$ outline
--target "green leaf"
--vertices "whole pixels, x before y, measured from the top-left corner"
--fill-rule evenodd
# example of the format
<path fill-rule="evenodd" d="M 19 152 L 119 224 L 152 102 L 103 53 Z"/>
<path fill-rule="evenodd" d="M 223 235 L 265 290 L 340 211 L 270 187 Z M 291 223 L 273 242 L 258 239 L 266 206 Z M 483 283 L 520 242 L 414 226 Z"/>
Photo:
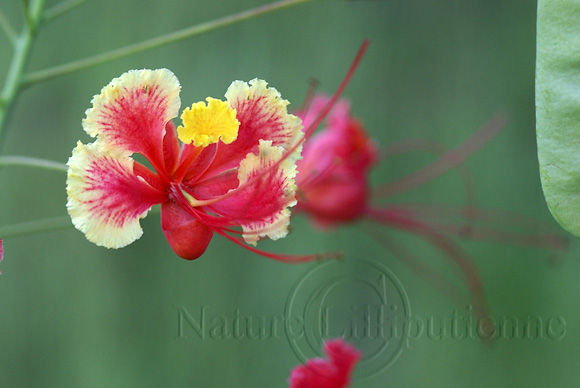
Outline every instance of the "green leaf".
<path fill-rule="evenodd" d="M 580 0 L 540 0 L 538 4 L 536 86 L 536 117 L 538 152 L 541 179 L 545 197 L 551 212 L 562 227 L 576 236 L 580 236 Z"/>

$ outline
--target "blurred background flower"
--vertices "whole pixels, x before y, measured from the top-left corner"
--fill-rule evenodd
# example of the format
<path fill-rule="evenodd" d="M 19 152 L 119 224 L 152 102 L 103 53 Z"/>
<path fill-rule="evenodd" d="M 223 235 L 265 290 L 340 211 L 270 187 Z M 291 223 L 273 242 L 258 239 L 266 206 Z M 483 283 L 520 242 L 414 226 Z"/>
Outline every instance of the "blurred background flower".
<path fill-rule="evenodd" d="M 324 347 L 325 359 L 319 358 L 310 359 L 305 364 L 297 366 L 291 372 L 289 382 L 289 388 L 346 388 L 350 382 L 350 377 L 361 355 L 356 349 L 347 343 L 340 339 L 333 339 L 325 342 Z"/>

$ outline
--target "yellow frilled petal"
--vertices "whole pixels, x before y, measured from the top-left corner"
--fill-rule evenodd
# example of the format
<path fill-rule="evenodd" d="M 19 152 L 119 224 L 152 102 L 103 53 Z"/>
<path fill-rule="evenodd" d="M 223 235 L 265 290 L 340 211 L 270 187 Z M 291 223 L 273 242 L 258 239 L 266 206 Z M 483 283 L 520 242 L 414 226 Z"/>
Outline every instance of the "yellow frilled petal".
<path fill-rule="evenodd" d="M 181 87 L 175 75 L 169 69 L 162 69 L 154 70 L 145 69 L 141 70 L 131 70 L 114 79 L 91 99 L 92 107 L 86 111 L 86 117 L 82 122 L 84 130 L 92 137 L 96 137 L 100 140 L 100 144 L 128 156 L 136 152 L 152 158 L 157 156 L 155 148 L 160 147 L 165 131 L 165 126 L 167 122 L 177 116 L 181 103 L 179 96 Z"/>
<path fill-rule="evenodd" d="M 288 112 L 289 101 L 284 99 L 276 88 L 268 86 L 266 81 L 256 78 L 246 82 L 237 80 L 232 82 L 225 95 L 229 105 L 237 110 L 237 115 L 241 122 L 241 126 L 245 132 L 244 137 L 253 139 L 257 142 L 261 140 L 272 140 L 273 145 L 282 147 L 287 150 L 293 147 L 301 138 L 303 134 L 302 119 Z M 294 161 L 300 159 L 302 146 L 300 146 L 288 157 Z"/>
<path fill-rule="evenodd" d="M 297 202 L 295 198 L 296 189 L 295 178 L 297 174 L 296 165 L 294 161 L 288 158 L 281 162 L 274 173 L 267 177 L 271 190 L 260 196 L 261 201 L 267 199 L 267 195 L 277 195 L 277 210 L 264 219 L 242 225 L 245 241 L 254 246 L 261 237 L 268 237 L 275 240 L 285 237 L 288 232 L 288 228 L 291 213 L 289 208 L 295 206 Z M 241 185 L 247 182 L 250 177 L 258 172 L 268 168 L 282 158 L 284 151 L 282 147 L 272 145 L 272 141 L 261 140 L 259 144 L 259 151 L 258 155 L 250 153 L 242 160 L 238 172 L 238 179 Z M 264 203 L 264 207 L 268 207 L 268 203 Z"/>
<path fill-rule="evenodd" d="M 85 234 L 86 238 L 95 244 L 109 248 L 119 248 L 127 245 L 138 239 L 143 233 L 138 221 L 145 216 L 151 207 L 163 200 L 163 194 L 150 187 L 144 180 L 133 173 L 133 162 L 131 158 L 120 155 L 111 155 L 97 142 L 86 145 L 79 142 L 68 161 L 67 190 L 68 199 L 67 204 L 67 210 L 75 227 Z"/>
<path fill-rule="evenodd" d="M 184 143 L 188 144 L 192 143 L 198 147 L 205 147 L 220 140 L 225 143 L 228 144 L 236 140 L 240 123 L 236 118 L 236 110 L 231 108 L 228 103 L 214 98 L 206 97 L 207 105 L 203 102 L 194 103 L 191 107 L 184 110 L 181 116 L 183 124 L 177 128 L 178 138 Z"/>

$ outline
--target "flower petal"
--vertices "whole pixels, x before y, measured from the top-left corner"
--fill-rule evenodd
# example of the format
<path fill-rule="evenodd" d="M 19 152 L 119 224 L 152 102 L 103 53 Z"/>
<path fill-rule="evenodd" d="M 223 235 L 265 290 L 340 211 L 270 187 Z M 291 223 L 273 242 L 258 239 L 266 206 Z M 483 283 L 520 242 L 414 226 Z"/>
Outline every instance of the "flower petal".
<path fill-rule="evenodd" d="M 145 179 L 135 174 L 133 168 L 133 159 L 121 156 L 113 157 L 100 147 L 100 141 L 86 145 L 78 142 L 68 162 L 67 191 L 68 196 L 67 209 L 76 228 L 85 234 L 88 240 L 98 245 L 110 248 L 119 248 L 130 244 L 143 234 L 138 220 L 143 218 L 152 206 L 161 202 L 165 199 L 165 194 L 146 183 Z"/>
<path fill-rule="evenodd" d="M 185 187 L 188 192 L 195 198 L 199 200 L 205 200 L 214 198 L 225 194 L 239 186 L 238 171 L 235 169 L 230 169 L 216 176 L 198 183 L 190 187 Z"/>
<path fill-rule="evenodd" d="M 366 177 L 353 174 L 339 174 L 335 172 L 330 179 L 319 183 L 310 185 L 306 188 L 300 187 L 298 209 L 305 212 L 315 220 L 318 225 L 322 225 L 326 228 L 348 222 L 362 219 L 367 208 L 368 204 L 368 191 Z"/>
<path fill-rule="evenodd" d="M 215 159 L 209 172 L 213 175 L 226 169 L 236 167 L 247 153 L 257 153 L 260 140 L 270 140 L 272 145 L 281 147 L 286 151 L 298 142 L 302 134 L 302 124 L 300 118 L 287 112 L 288 101 L 281 98 L 280 94 L 275 88 L 267 87 L 267 82 L 259 79 L 253 79 L 248 83 L 241 81 L 234 81 L 227 90 L 225 96 L 230 106 L 236 110 L 236 117 L 240 124 L 237 139 L 229 145 L 220 145 L 218 154 Z M 301 147 L 298 148 L 290 158 L 295 160 L 300 157 Z"/>
<path fill-rule="evenodd" d="M 339 338 L 338 339 L 328 340 L 324 345 L 324 352 L 332 363 L 340 372 L 342 379 L 345 383 L 348 383 L 349 378 L 356 364 L 361 359 L 361 353 L 356 348 Z"/>
<path fill-rule="evenodd" d="M 324 109 L 329 102 L 331 98 L 323 94 L 316 94 L 310 103 L 305 109 L 295 112 L 294 113 L 303 120 L 303 124 L 305 128 L 309 127 L 318 117 L 319 115 Z M 330 127 L 345 127 L 350 119 L 350 103 L 345 99 L 339 99 L 327 115 L 326 121 Z"/>
<path fill-rule="evenodd" d="M 165 131 L 165 135 L 163 139 L 163 150 L 165 171 L 169 173 L 173 172 L 177 166 L 178 161 L 180 154 L 180 147 L 179 143 L 177 139 L 176 130 L 174 125 L 171 121 L 166 124 Z"/>
<path fill-rule="evenodd" d="M 376 145 L 366 132 L 360 121 L 350 115 L 350 104 L 346 99 L 340 99 L 333 107 L 326 118 L 327 126 L 306 142 L 303 153 L 303 159 L 299 164 L 299 171 L 302 171 L 302 166 L 306 163 L 304 159 L 327 160 L 339 158 L 340 164 L 344 167 L 363 170 L 370 167 L 376 161 L 378 152 Z M 305 126 L 310 125 L 317 117 L 329 101 L 329 97 L 322 95 L 316 95 L 307 109 L 296 113 L 303 121 Z"/>
<path fill-rule="evenodd" d="M 340 339 L 327 340 L 323 347 L 328 359 L 315 358 L 309 360 L 304 364 L 293 369 L 290 376 L 289 388 L 344 388 L 348 386 L 350 382 L 352 372 L 356 364 L 361 359 L 361 353 L 352 346 Z"/>
<path fill-rule="evenodd" d="M 157 70 L 131 70 L 116 78 L 103 88 L 100 94 L 93 97 L 92 102 L 93 107 L 86 111 L 86 117 L 83 121 L 83 127 L 90 136 L 96 137 L 105 145 L 110 148 L 114 148 L 124 152 L 127 156 L 133 153 L 140 153 L 147 157 L 150 162 L 159 166 L 163 167 L 162 143 L 166 122 L 177 116 L 180 106 L 180 101 L 179 97 L 180 87 L 178 80 L 172 72 L 166 69 Z"/>
<path fill-rule="evenodd" d="M 232 224 L 242 225 L 244 232 L 244 239 L 249 243 L 255 243 L 262 237 L 268 236 L 272 239 L 278 239 L 286 236 L 290 215 L 289 207 L 296 205 L 295 195 L 296 187 L 294 179 L 296 175 L 295 163 L 287 158 L 274 170 L 229 197 L 210 206 L 217 213 L 232 220 Z M 280 159 L 284 151 L 282 147 L 273 146 L 271 141 L 260 141 L 258 155 L 251 153 L 240 163 L 237 178 L 241 186 Z M 203 190 L 201 183 L 199 190 Z"/>
<path fill-rule="evenodd" d="M 299 189 L 299 208 L 306 212 L 316 220 L 319 225 L 328 226 L 361 218 L 368 205 L 368 174 L 377 157 L 377 148 L 357 120 L 348 117 L 339 124 L 325 128 L 307 141 L 304 147 L 303 159 L 297 162 L 299 174 L 296 179 Z"/>
<path fill-rule="evenodd" d="M 195 146 L 187 144 L 183 146 L 182 154 L 179 163 L 179 169 L 186 167 L 185 175 L 183 180 L 185 185 L 193 187 L 198 181 L 209 179 L 204 175 L 211 167 L 215 159 L 220 146 L 217 142 L 206 147 L 202 148 L 195 159 L 187 165 L 186 158 L 182 158 L 189 146 L 193 148 Z M 194 150 L 188 150 L 193 154 Z"/>

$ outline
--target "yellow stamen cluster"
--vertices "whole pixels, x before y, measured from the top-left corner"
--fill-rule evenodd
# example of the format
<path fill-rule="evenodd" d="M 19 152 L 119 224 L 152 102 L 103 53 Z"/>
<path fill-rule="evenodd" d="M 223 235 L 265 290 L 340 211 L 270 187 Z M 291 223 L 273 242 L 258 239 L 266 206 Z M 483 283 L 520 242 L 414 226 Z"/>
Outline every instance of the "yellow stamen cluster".
<path fill-rule="evenodd" d="M 183 125 L 177 128 L 178 138 L 184 143 L 188 144 L 192 143 L 196 146 L 201 147 L 205 147 L 212 143 L 216 143 L 221 139 L 224 143 L 228 144 L 236 140 L 240 123 L 236 118 L 236 110 L 231 108 L 228 103 L 211 97 L 206 97 L 207 105 L 202 101 L 195 103 L 190 108 L 186 108 L 181 115 Z"/>

